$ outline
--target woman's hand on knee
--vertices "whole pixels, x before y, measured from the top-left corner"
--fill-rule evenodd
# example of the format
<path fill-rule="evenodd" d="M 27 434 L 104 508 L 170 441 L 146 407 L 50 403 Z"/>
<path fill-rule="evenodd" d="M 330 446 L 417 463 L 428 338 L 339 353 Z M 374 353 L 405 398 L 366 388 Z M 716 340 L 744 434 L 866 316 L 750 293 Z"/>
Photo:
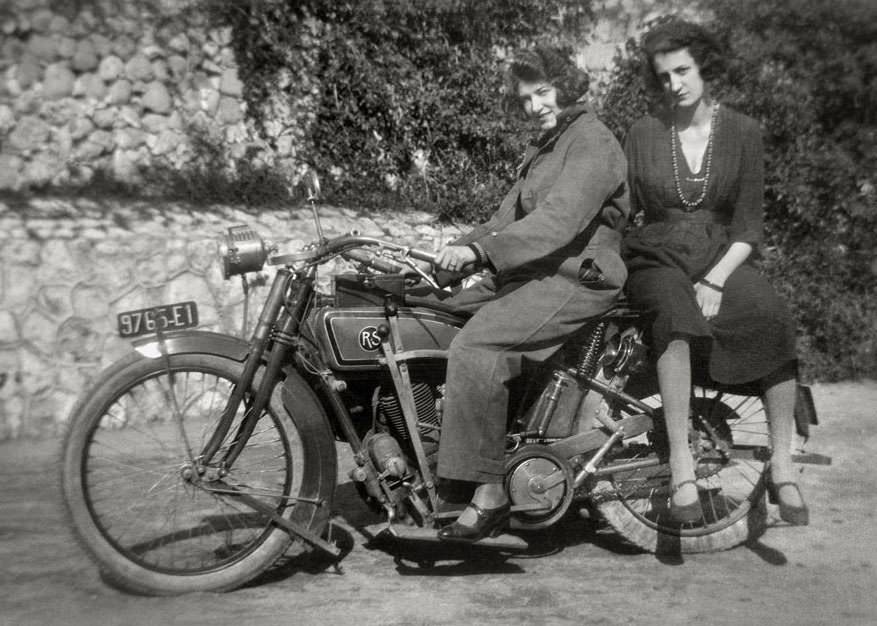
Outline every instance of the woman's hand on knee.
<path fill-rule="evenodd" d="M 696 283 L 694 287 L 697 303 L 700 308 L 702 313 L 707 320 L 714 318 L 718 314 L 721 304 L 723 293 L 714 288 L 701 283 Z"/>

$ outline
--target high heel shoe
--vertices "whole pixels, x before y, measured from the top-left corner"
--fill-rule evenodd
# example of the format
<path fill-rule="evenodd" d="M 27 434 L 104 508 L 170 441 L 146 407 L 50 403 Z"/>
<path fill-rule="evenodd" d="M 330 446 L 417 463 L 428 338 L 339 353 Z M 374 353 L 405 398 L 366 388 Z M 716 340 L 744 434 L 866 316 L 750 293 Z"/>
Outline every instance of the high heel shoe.
<path fill-rule="evenodd" d="M 496 536 L 503 530 L 510 517 L 511 506 L 508 502 L 498 507 L 485 509 L 471 502 L 467 505 L 474 510 L 477 516 L 475 524 L 471 526 L 456 521 L 438 531 L 438 537 L 442 540 L 472 543 L 480 540 L 488 536 Z"/>
<path fill-rule="evenodd" d="M 768 498 L 770 503 L 778 505 L 780 518 L 790 524 L 797 526 L 807 526 L 809 523 L 809 510 L 807 506 L 804 502 L 803 496 L 797 483 L 790 481 L 775 483 L 769 480 L 767 484 L 768 490 Z M 798 506 L 783 502 L 779 495 L 780 489 L 787 486 L 794 487 L 801 499 L 802 505 Z"/>
<path fill-rule="evenodd" d="M 686 480 L 673 486 L 670 498 L 670 515 L 673 520 L 680 523 L 693 523 L 703 519 L 703 511 L 699 497 L 691 503 L 683 505 L 677 505 L 673 499 L 673 495 L 686 484 L 692 484 L 697 488 L 696 480 Z"/>

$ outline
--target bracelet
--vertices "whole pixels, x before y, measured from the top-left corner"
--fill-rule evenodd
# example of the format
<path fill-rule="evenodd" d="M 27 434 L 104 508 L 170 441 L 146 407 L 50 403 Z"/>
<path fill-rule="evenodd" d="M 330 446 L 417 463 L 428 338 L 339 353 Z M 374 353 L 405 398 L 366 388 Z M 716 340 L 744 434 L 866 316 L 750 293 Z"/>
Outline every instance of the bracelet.
<path fill-rule="evenodd" d="M 724 292 L 723 291 L 724 288 L 709 281 L 702 277 L 698 282 L 720 293 Z"/>

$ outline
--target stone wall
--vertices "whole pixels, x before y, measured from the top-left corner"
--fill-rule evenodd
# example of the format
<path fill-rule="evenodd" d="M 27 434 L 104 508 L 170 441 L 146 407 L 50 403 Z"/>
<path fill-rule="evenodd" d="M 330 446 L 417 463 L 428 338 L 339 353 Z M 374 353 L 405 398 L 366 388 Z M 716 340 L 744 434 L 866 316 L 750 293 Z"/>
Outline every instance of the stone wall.
<path fill-rule="evenodd" d="M 223 280 L 216 248 L 227 227 L 245 222 L 283 251 L 295 251 L 316 238 L 310 211 L 264 211 L 256 214 L 232 207 L 216 207 L 207 214 L 180 205 L 164 206 L 42 199 L 20 206 L 0 205 L 0 439 L 58 434 L 77 396 L 91 383 L 103 368 L 130 351 L 130 342 L 117 337 L 117 313 L 167 303 L 194 300 L 198 305 L 201 328 L 240 335 L 243 321 L 243 293 L 240 277 Z M 324 233 L 330 237 L 355 230 L 431 251 L 461 233 L 458 229 L 435 225 L 433 216 L 422 213 L 368 217 L 353 210 L 321 207 Z M 250 290 L 249 325 L 250 332 L 267 291 L 266 284 L 253 284 Z M 319 284 L 328 290 L 332 274 L 345 267 L 340 262 L 328 265 Z"/>
<path fill-rule="evenodd" d="M 247 127 L 242 93 L 228 31 L 206 29 L 202 15 L 185 11 L 187 1 L 165 2 L 166 8 L 158 13 L 143 7 L 154 7 L 155 3 L 111 2 L 81 3 L 81 10 L 53 13 L 47 0 L 13 0 L 7 9 L 0 8 L 2 23 L 2 47 L 0 51 L 0 188 L 17 190 L 44 185 L 75 184 L 90 180 L 96 171 L 105 170 L 121 181 L 136 181 L 138 168 L 160 165 L 178 169 L 193 159 L 193 134 L 208 133 L 226 147 L 229 157 L 240 157 L 257 140 Z"/>

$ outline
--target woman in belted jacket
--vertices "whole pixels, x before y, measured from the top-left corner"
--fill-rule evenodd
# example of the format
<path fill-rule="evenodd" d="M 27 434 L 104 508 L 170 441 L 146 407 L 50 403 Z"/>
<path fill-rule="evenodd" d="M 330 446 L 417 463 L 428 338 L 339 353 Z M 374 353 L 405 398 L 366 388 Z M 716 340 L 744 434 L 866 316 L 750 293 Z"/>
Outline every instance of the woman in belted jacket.
<path fill-rule="evenodd" d="M 537 361 L 547 358 L 590 319 L 608 310 L 620 291 L 628 274 L 619 253 L 621 234 L 629 211 L 626 187 L 626 161 L 619 143 L 588 107 L 577 100 L 587 89 L 587 78 L 561 50 L 542 48 L 517 53 L 509 69 L 509 85 L 527 117 L 539 122 L 541 135 L 527 148 L 516 182 L 490 220 L 438 252 L 436 265 L 443 270 L 458 272 L 477 265 L 490 269 L 490 275 L 445 302 L 475 313 L 450 345 L 437 475 L 444 479 L 474 483 L 473 499 L 454 523 L 439 530 L 440 539 L 474 542 L 502 528 L 508 521 L 511 507 L 503 486 L 505 438 L 510 382 L 521 373 L 522 357 Z"/>

